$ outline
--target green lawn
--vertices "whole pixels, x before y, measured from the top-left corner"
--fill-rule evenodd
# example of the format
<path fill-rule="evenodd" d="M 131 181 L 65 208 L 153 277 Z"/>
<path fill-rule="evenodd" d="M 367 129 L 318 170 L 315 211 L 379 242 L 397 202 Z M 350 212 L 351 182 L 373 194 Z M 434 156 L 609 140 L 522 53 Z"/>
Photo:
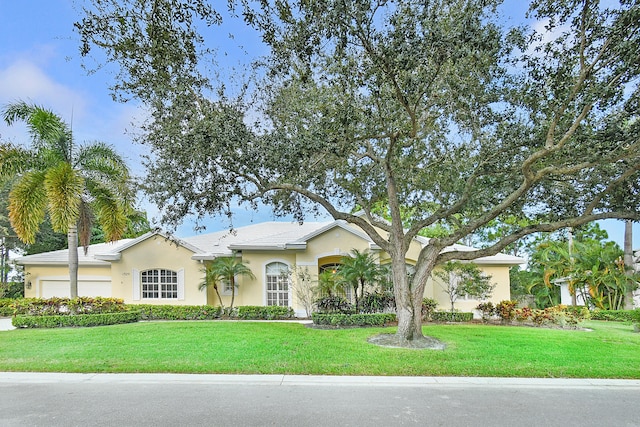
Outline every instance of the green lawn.
<path fill-rule="evenodd" d="M 587 324 L 594 331 L 581 331 L 475 325 L 426 325 L 424 332 L 445 342 L 447 347 L 445 351 L 380 348 L 367 342 L 368 337 L 382 332 L 393 333 L 393 328 L 326 330 L 309 329 L 300 324 L 282 323 L 195 321 L 191 322 L 147 322 L 103 327 L 38 330 L 19 330 L 0 332 L 0 371 L 111 372 L 235 373 L 254 374 L 377 375 L 612 378 L 640 378 L 640 334 L 634 333 L 631 325 L 619 323 L 591 322 Z"/>

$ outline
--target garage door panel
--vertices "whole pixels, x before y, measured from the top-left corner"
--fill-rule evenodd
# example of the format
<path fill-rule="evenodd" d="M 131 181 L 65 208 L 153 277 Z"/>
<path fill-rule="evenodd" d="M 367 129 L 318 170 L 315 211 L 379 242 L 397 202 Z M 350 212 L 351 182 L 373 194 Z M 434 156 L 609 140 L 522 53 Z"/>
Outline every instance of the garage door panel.
<path fill-rule="evenodd" d="M 78 280 L 78 296 L 95 297 L 99 296 L 104 297 L 112 297 L 111 285 L 111 281 L 96 281 Z M 68 281 L 54 280 L 44 280 L 41 282 L 42 286 L 42 298 L 63 297 L 70 297 L 70 286 Z"/>

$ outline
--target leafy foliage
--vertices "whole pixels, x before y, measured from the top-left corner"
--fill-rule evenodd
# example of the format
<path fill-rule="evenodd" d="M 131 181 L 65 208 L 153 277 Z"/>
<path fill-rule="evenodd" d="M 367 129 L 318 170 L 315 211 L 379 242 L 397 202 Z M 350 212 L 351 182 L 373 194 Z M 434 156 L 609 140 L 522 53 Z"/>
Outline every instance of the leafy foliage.
<path fill-rule="evenodd" d="M 432 313 L 432 321 L 437 322 L 470 322 L 473 318 L 473 313 L 469 312 L 451 312 L 449 311 L 445 312 L 441 311 L 436 311 Z"/>
<path fill-rule="evenodd" d="M 290 319 L 295 317 L 295 312 L 291 307 L 277 306 L 239 306 L 237 312 L 237 318 L 245 320 L 281 320 Z"/>
<path fill-rule="evenodd" d="M 213 320 L 221 317 L 222 308 L 211 306 L 197 306 L 183 305 L 179 306 L 173 305 L 163 305 L 137 304 L 134 308 L 140 312 L 141 320 Z"/>
<path fill-rule="evenodd" d="M 625 269 L 622 250 L 613 242 L 603 242 L 586 235 L 578 233 L 572 242 L 565 240 L 541 240 L 530 256 L 528 275 L 529 281 L 528 289 L 536 298 L 536 305 L 541 308 L 557 305 L 559 299 L 557 281 L 567 281 L 571 294 L 580 296 L 590 307 L 601 309 L 620 309 L 624 307 L 625 298 L 629 292 L 637 287 L 638 277 Z"/>
<path fill-rule="evenodd" d="M 245 261 L 234 253 L 231 257 L 219 257 L 215 259 L 206 267 L 205 276 L 205 281 L 200 285 L 200 289 L 204 289 L 208 286 L 213 286 L 218 296 L 222 308 L 222 300 L 219 293 L 218 286 L 228 284 L 231 289 L 231 299 L 229 309 L 233 309 L 235 294 L 235 289 L 237 285 L 236 277 L 246 277 L 252 279 L 256 278 Z"/>
<path fill-rule="evenodd" d="M 391 313 L 356 314 L 323 313 L 313 313 L 312 318 L 314 324 L 319 325 L 344 326 L 385 326 L 396 321 L 396 315 Z"/>
<path fill-rule="evenodd" d="M 70 327 L 81 327 L 100 326 L 138 322 L 140 319 L 140 313 L 136 311 L 126 311 L 128 312 L 110 313 L 67 315 L 41 315 L 31 316 L 17 315 L 12 318 L 12 325 L 18 328 L 47 328 Z"/>
<path fill-rule="evenodd" d="M 353 309 L 352 305 L 343 297 L 338 295 L 332 295 L 319 298 L 314 302 L 320 313 L 333 313 L 337 312 L 342 313 L 352 313 Z"/>
<path fill-rule="evenodd" d="M 11 301 L 11 307 L 15 315 L 43 316 L 46 315 L 69 315 L 90 314 L 113 313 L 123 312 L 128 310 L 122 299 L 112 298 L 94 297 L 61 298 L 55 297 L 50 299 L 32 298 L 24 298 Z"/>
<path fill-rule="evenodd" d="M 257 206 L 258 200 L 272 205 L 277 214 L 292 213 L 299 221 L 310 211 L 323 209 L 334 218 L 358 225 L 391 258 L 395 297 L 400 310 L 398 334 L 408 340 L 423 337 L 419 322 L 424 285 L 435 267 L 454 260 L 467 261 L 498 253 L 526 236 L 605 218 L 639 219 L 640 123 L 637 119 L 640 29 L 640 6 L 627 0 L 613 8 L 590 0 L 571 2 L 532 1 L 530 15 L 549 22 L 544 31 L 501 28 L 495 0 L 443 0 L 423 2 L 357 0 L 312 2 L 294 0 L 232 3 L 233 14 L 255 29 L 270 50 L 256 81 L 245 81 L 239 96 L 230 98 L 222 84 L 212 93 L 220 68 L 209 76 L 202 73 L 197 46 L 208 45 L 194 23 L 198 19 L 217 25 L 219 15 L 201 0 L 158 0 L 150 4 L 136 0 L 95 0 L 77 25 L 84 54 L 97 47 L 119 67 L 122 84 L 115 91 L 138 98 L 153 114 L 141 138 L 153 150 L 146 187 L 154 201 L 165 208 L 165 220 L 175 225 L 186 214 L 230 213 L 230 205 L 238 200 Z M 497 219 L 512 225 L 483 249 L 468 251 L 443 249 L 494 226 Z M 410 240 L 428 228 L 439 231 L 422 249 L 415 275 L 407 277 L 405 260 Z M 382 204 L 391 220 L 383 222 L 374 212 Z M 352 213 L 358 205 L 363 215 Z"/>
<path fill-rule="evenodd" d="M 30 149 L 6 143 L 0 144 L 0 180 L 11 180 L 11 190 L 9 194 L 9 216 L 12 228 L 24 243 L 33 244 L 40 226 L 48 215 L 53 231 L 67 234 L 69 253 L 70 294 L 77 297 L 77 258 L 78 236 L 86 252 L 91 236 L 91 226 L 94 221 L 101 226 L 108 241 L 118 240 L 126 230 L 127 214 L 131 211 L 132 191 L 129 180 L 129 171 L 123 159 L 108 145 L 97 142 L 89 145 L 77 146 L 73 140 L 71 129 L 62 119 L 50 110 L 23 102 L 17 102 L 3 107 L 2 116 L 6 123 L 11 125 L 19 121 L 24 122 L 32 139 Z"/>
<path fill-rule="evenodd" d="M 436 309 L 438 305 L 438 303 L 435 299 L 429 298 L 423 298 L 422 305 L 422 318 L 427 321 L 431 321 L 432 320 L 432 316 Z"/>
<path fill-rule="evenodd" d="M 350 256 L 343 256 L 340 261 L 340 264 L 337 270 L 338 281 L 350 287 L 354 290 L 356 312 L 360 312 L 360 301 L 364 296 L 367 286 L 372 289 L 385 279 L 388 274 L 387 269 L 378 263 L 371 252 L 352 249 Z"/>

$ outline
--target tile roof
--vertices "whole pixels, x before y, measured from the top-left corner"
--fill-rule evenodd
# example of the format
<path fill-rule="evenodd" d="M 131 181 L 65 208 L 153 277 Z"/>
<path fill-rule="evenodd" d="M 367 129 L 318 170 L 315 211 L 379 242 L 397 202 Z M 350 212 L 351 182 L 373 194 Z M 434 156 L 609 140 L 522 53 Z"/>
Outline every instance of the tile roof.
<path fill-rule="evenodd" d="M 125 239 L 112 243 L 102 243 L 89 246 L 89 250 L 86 256 L 83 249 L 79 247 L 79 265 L 108 265 L 110 260 L 119 259 L 119 253 L 128 248 L 148 238 L 159 235 L 165 238 L 170 239 L 194 252 L 194 259 L 212 259 L 218 256 L 223 256 L 232 254 L 234 250 L 282 250 L 294 247 L 301 247 L 305 243 L 323 232 L 335 227 L 340 227 L 360 237 L 371 244 L 372 240 L 361 230 L 342 221 L 308 222 L 301 224 L 294 222 L 278 222 L 274 221 L 254 224 L 231 230 L 225 230 L 178 239 L 159 232 L 151 232 L 134 239 Z M 16 259 L 17 264 L 68 264 L 68 249 L 21 257 Z M 473 262 L 480 264 L 501 264 L 514 265 L 524 263 L 524 259 L 500 253 L 492 256 L 479 258 Z M 475 248 L 456 244 L 444 250 L 471 251 Z M 415 239 L 422 245 L 427 245 L 428 239 L 419 237 Z"/>

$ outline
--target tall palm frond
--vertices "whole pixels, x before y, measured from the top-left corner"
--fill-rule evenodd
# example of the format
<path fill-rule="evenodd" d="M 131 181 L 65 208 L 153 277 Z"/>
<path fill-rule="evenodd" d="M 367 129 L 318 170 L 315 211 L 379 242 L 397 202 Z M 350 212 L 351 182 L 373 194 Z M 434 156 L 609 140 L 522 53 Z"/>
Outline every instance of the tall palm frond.
<path fill-rule="evenodd" d="M 48 170 L 45 177 L 44 186 L 46 190 L 49 207 L 49 212 L 51 219 L 53 230 L 60 232 L 67 232 L 70 225 L 76 225 L 79 217 L 80 209 L 80 198 L 82 194 L 84 186 L 84 181 L 80 175 L 67 163 L 60 163 L 59 165 Z"/>
<path fill-rule="evenodd" d="M 47 194 L 43 184 L 45 179 L 45 173 L 41 171 L 27 172 L 14 186 L 9 196 L 9 217 L 13 228 L 20 239 L 26 243 L 31 244 L 35 243 L 35 237 L 41 223 L 44 221 L 47 207 Z"/>
<path fill-rule="evenodd" d="M 16 122 L 21 121 L 25 123 L 34 143 L 34 147 L 40 147 L 48 145 L 59 145 L 62 140 L 71 140 L 71 131 L 61 118 L 50 110 L 36 105 L 30 105 L 23 101 L 19 101 L 5 106 L 2 111 L 3 119 L 8 125 L 12 125 Z M 63 150 L 70 155 L 68 149 Z M 70 159 L 69 155 L 66 159 Z"/>
<path fill-rule="evenodd" d="M 37 155 L 29 150 L 7 143 L 2 143 L 0 146 L 0 181 L 4 181 L 13 178 L 27 170 L 31 169 L 31 167 L 33 160 Z"/>

